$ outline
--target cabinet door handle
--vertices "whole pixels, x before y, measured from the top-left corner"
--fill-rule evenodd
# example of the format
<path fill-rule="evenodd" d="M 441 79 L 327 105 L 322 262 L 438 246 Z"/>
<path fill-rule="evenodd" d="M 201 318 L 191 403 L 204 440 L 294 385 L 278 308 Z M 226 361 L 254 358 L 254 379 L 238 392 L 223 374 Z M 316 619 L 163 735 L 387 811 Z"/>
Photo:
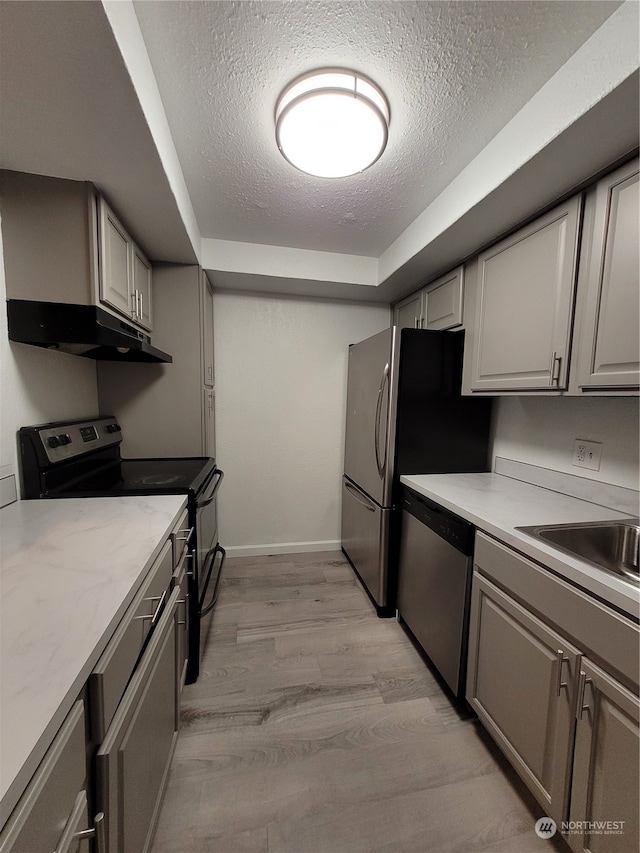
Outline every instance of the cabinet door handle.
<path fill-rule="evenodd" d="M 151 627 L 155 626 L 165 601 L 167 594 L 167 590 L 166 589 L 159 598 L 158 603 L 155 610 L 153 614 L 148 614 L 134 617 L 134 619 L 139 620 L 151 620 Z M 154 597 L 146 600 L 154 601 L 158 599 L 158 597 Z"/>
<path fill-rule="evenodd" d="M 177 600 L 176 604 L 180 606 L 184 604 L 184 613 L 185 619 L 178 619 L 176 623 L 179 626 L 185 626 L 186 628 L 187 622 L 187 614 L 188 596 L 186 596 Z"/>
<path fill-rule="evenodd" d="M 551 384 L 557 386 L 559 383 L 562 359 L 562 357 L 558 355 L 555 350 L 552 355 L 551 370 Z"/>
<path fill-rule="evenodd" d="M 557 652 L 557 670 L 556 691 L 556 695 L 559 697 L 563 688 L 567 688 L 568 683 L 562 681 L 562 672 L 563 664 L 569 660 L 565 657 L 563 651 L 559 649 Z"/>
<path fill-rule="evenodd" d="M 73 839 L 79 841 L 87 839 L 95 839 L 95 849 L 96 853 L 107 853 L 105 829 L 105 816 L 102 811 L 95 816 L 93 828 L 87 829 L 74 834 Z"/>
<path fill-rule="evenodd" d="M 579 722 L 582 718 L 583 712 L 590 709 L 589 704 L 584 704 L 584 700 L 586 684 L 591 684 L 592 680 L 582 669 L 579 674 L 578 694 L 576 712 L 576 718 Z"/>
<path fill-rule="evenodd" d="M 177 603 L 178 605 L 183 604 L 184 606 L 184 616 L 185 616 L 184 620 L 178 620 L 177 623 L 179 625 L 187 626 L 187 621 L 189 602 L 189 594 L 187 590 L 184 598 L 178 599 Z"/>
<path fill-rule="evenodd" d="M 181 567 L 182 563 L 190 556 L 189 545 L 194 529 L 193 527 L 186 529 L 180 529 L 174 533 L 171 534 L 174 548 L 178 548 L 177 543 L 181 541 L 185 543 L 177 563 L 177 567 Z"/>
<path fill-rule="evenodd" d="M 141 320 L 143 316 L 143 298 L 144 294 L 140 290 L 139 295 L 139 313 L 138 315 Z"/>

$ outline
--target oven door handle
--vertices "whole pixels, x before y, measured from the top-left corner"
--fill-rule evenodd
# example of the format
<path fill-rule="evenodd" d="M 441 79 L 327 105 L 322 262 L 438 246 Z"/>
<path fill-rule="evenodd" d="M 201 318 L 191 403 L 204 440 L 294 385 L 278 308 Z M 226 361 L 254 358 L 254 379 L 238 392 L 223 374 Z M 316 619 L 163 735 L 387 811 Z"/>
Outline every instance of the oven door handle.
<path fill-rule="evenodd" d="M 212 570 L 215 560 L 216 554 L 219 552 L 222 556 L 219 570 L 215 584 L 214 590 L 213 599 L 206 607 L 201 607 L 199 616 L 202 618 L 210 613 L 217 601 L 223 566 L 226 555 L 226 550 L 218 543 L 214 548 L 209 551 L 205 560 L 205 566 L 211 555 L 211 568 L 208 574 L 206 584 L 202 596 L 202 601 L 204 602 L 211 578 Z"/>
<path fill-rule="evenodd" d="M 218 478 L 212 491 L 209 497 L 205 500 L 201 502 L 198 502 L 197 506 L 198 510 L 203 508 L 211 504 L 214 500 L 216 496 L 218 490 L 224 477 L 224 472 L 218 468 L 213 476 Z"/>

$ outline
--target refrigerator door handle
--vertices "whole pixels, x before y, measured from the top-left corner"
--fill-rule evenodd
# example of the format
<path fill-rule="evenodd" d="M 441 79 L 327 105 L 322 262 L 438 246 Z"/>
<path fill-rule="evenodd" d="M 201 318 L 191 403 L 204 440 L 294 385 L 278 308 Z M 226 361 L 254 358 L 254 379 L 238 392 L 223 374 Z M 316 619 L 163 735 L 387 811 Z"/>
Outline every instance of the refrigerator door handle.
<path fill-rule="evenodd" d="M 369 502 L 361 492 L 356 487 L 352 485 L 345 479 L 344 483 L 345 487 L 354 498 L 363 506 L 370 512 L 375 512 L 375 506 Z"/>
<path fill-rule="evenodd" d="M 387 438 L 385 429 L 385 445 L 384 458 L 381 463 L 380 457 L 379 436 L 382 407 L 385 386 L 388 382 L 390 365 L 386 363 L 381 379 L 378 392 L 374 428 L 374 445 L 376 464 L 380 478 L 384 477 L 387 461 Z"/>

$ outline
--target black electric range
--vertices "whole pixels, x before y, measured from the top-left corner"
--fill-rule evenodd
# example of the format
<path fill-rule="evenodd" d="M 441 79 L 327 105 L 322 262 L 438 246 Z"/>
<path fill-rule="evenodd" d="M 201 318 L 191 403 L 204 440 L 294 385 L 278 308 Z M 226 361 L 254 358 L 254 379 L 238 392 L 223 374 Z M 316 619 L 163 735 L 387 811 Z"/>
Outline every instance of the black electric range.
<path fill-rule="evenodd" d="M 22 427 L 19 432 L 23 499 L 80 498 L 186 494 L 189 515 L 191 568 L 189 582 L 188 645 L 187 684 L 198 678 L 201 658 L 218 592 L 225 552 L 218 540 L 216 496 L 224 475 L 211 457 L 140 458 L 130 459 L 121 457 L 122 430 L 115 417 L 102 417 L 89 420 L 58 422 Z"/>

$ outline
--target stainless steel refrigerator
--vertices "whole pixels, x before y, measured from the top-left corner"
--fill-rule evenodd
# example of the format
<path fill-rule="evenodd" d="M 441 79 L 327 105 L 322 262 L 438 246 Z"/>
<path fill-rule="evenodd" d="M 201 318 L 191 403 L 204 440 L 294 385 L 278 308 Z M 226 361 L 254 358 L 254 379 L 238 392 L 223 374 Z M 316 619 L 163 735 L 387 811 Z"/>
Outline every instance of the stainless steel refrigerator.
<path fill-rule="evenodd" d="M 489 470 L 488 450 L 491 408 L 491 399 L 462 397 L 460 392 L 464 333 L 406 329 L 392 327 L 349 348 L 345 454 L 342 500 L 342 548 L 367 590 L 381 616 L 395 612 L 400 518 L 400 474 L 477 472 Z"/>

